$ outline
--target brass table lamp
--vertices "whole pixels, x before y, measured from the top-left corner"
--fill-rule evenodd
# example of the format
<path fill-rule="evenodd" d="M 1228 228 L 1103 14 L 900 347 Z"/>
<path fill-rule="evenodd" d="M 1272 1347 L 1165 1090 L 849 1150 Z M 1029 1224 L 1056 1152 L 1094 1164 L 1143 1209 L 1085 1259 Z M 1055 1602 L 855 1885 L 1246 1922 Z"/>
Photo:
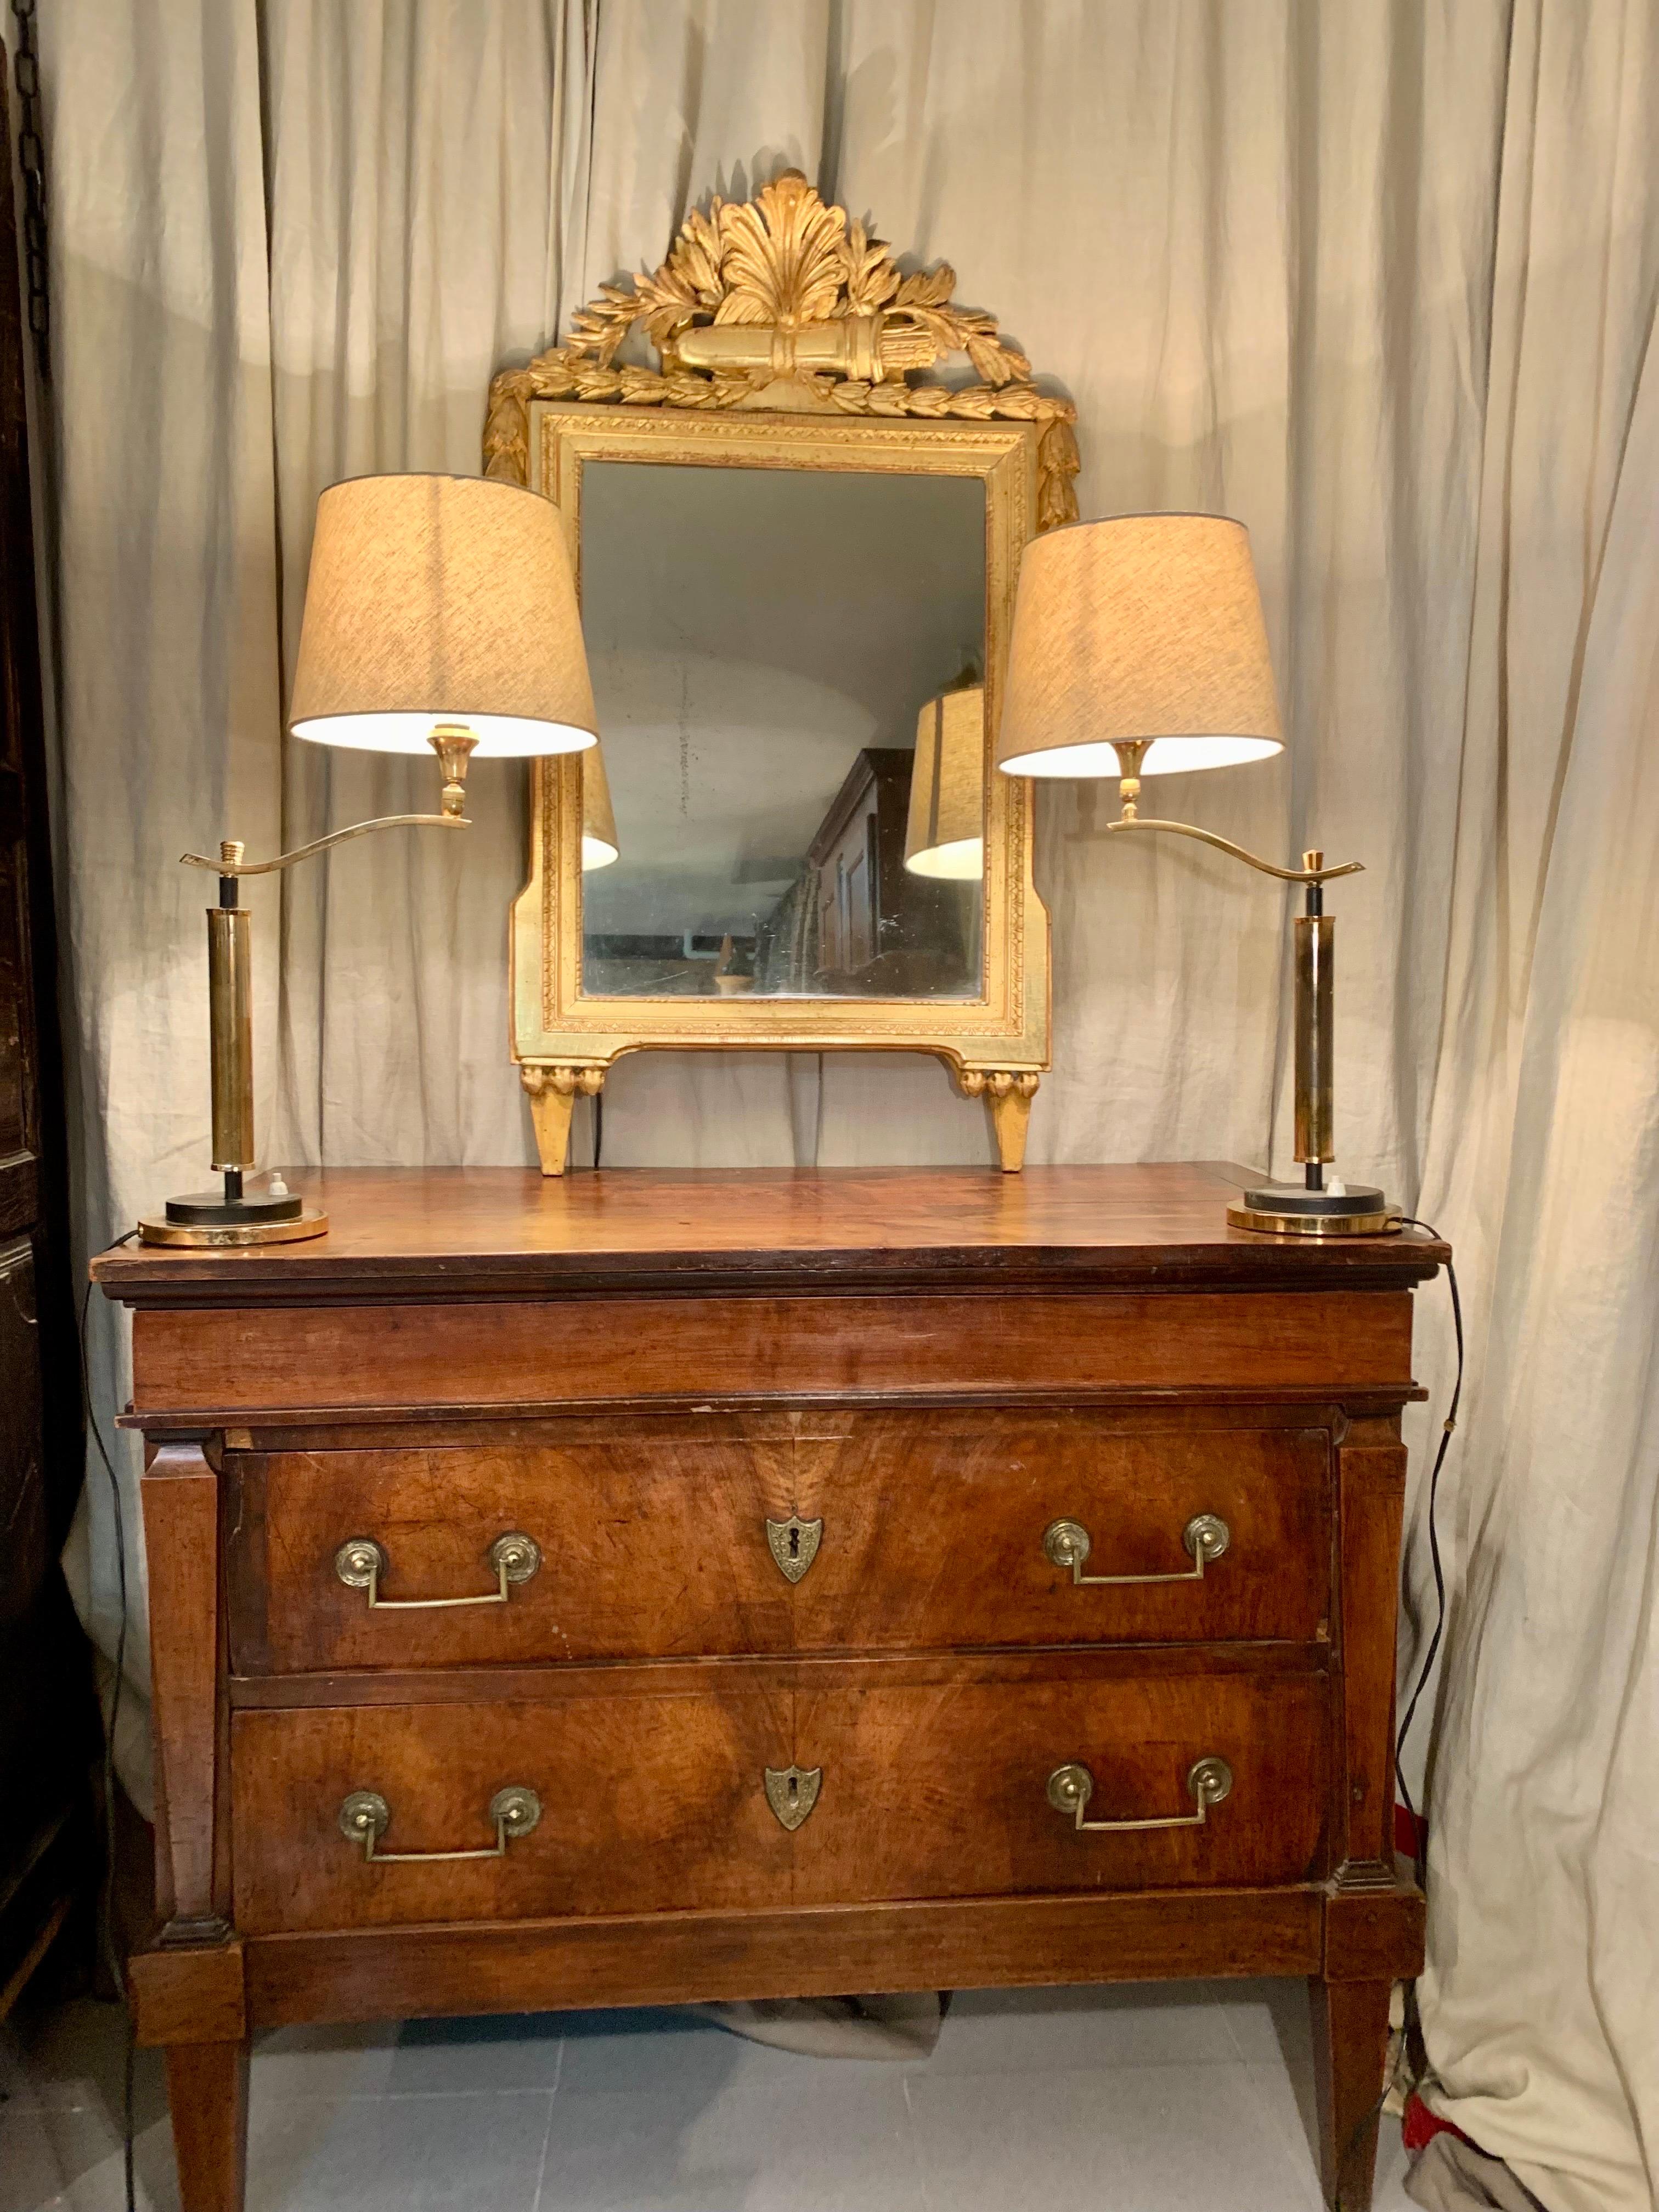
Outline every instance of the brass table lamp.
<path fill-rule="evenodd" d="M 239 902 L 241 878 L 275 872 L 373 830 L 407 827 L 467 828 L 464 793 L 470 759 L 587 750 L 597 744 L 597 723 L 569 562 L 556 508 L 535 493 L 483 478 L 405 474 L 356 478 L 331 486 L 319 498 L 289 720 L 295 736 L 337 746 L 434 755 L 443 778 L 439 813 L 394 815 L 349 826 L 270 860 L 247 860 L 241 842 L 224 841 L 216 858 L 186 854 L 183 862 L 218 874 L 218 904 L 208 909 L 213 1169 L 222 1188 L 167 1200 L 163 1215 L 140 1220 L 142 1241 L 162 1245 L 235 1246 L 295 1240 L 322 1233 L 328 1220 L 274 1177 L 264 1189 L 245 1187 L 254 1161 L 251 912 Z"/>
<path fill-rule="evenodd" d="M 1397 1231 L 1401 1217 L 1377 1188 L 1326 1179 L 1334 1159 L 1334 921 L 1323 912 L 1323 884 L 1361 870 L 1358 861 L 1328 866 L 1321 851 L 1304 852 L 1300 868 L 1281 867 L 1205 829 L 1139 814 L 1141 779 L 1270 757 L 1283 746 L 1261 605 L 1244 526 L 1224 518 L 1192 514 L 1119 517 L 1060 527 L 1035 540 L 1024 553 L 995 760 L 1009 775 L 1077 778 L 1118 775 L 1122 811 L 1112 831 L 1158 830 L 1198 840 L 1276 879 L 1305 887 L 1304 912 L 1295 920 L 1295 1146 L 1304 1181 L 1255 1186 L 1226 1211 L 1233 1226 L 1281 1235 L 1354 1236 Z"/>

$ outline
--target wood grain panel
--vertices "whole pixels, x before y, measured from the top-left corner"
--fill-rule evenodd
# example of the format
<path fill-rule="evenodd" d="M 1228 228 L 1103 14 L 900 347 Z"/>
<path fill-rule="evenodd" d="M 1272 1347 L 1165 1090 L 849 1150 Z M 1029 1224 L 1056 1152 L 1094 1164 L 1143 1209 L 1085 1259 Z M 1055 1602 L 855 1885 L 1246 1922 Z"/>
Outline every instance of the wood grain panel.
<path fill-rule="evenodd" d="M 936 1288 L 951 1282 L 995 1287 L 1069 1281 L 1098 1286 L 1405 1287 L 1433 1273 L 1448 1249 L 1416 1230 L 1395 1236 L 1322 1241 L 1275 1239 L 1229 1228 L 1224 1210 L 1252 1172 L 1218 1163 L 1044 1165 L 1007 1177 L 987 1169 L 611 1170 L 544 1181 L 535 1169 L 353 1169 L 297 1174 L 294 1182 L 327 1207 L 331 1227 L 319 1239 L 238 1252 L 116 1248 L 93 1263 L 107 1293 L 138 1303 L 319 1302 L 342 1298 L 558 1296 L 582 1285 L 691 1284 L 702 1291 L 777 1282 Z"/>
<path fill-rule="evenodd" d="M 795 1636 L 800 1650 L 1261 1638 L 1312 1641 L 1326 1632 L 1330 1603 L 1329 1448 L 1324 1431 L 1215 1426 L 1130 1430 L 1085 1416 L 944 1411 L 848 1416 L 834 1440 L 803 1439 L 796 1453 L 795 1510 L 825 1524 L 816 1559 L 795 1591 Z M 1085 1572 L 1104 1575 L 1182 1573 L 1194 1565 L 1181 1540 L 1188 1520 L 1203 1512 L 1225 1519 L 1231 1542 L 1200 1582 L 1127 1588 L 1079 1586 L 1043 1553 L 1043 1532 L 1062 1516 L 1082 1523 L 1093 1542 Z"/>
<path fill-rule="evenodd" d="M 134 1318 L 134 1408 L 220 1413 L 353 1407 L 546 1405 L 737 1395 L 750 1398 L 974 1391 L 1248 1388 L 1270 1397 L 1275 1385 L 1410 1387 L 1411 1309 L 1407 1292 L 1154 1296 L 920 1294 L 900 1300 L 858 1297 L 580 1298 L 532 1304 L 140 1310 Z"/>
<path fill-rule="evenodd" d="M 150 1605 L 150 1649 L 153 1716 L 160 1783 L 157 1850 L 166 1866 L 158 1871 L 158 1887 L 173 1919 L 188 1923 L 213 1920 L 223 1903 L 215 1884 L 215 1815 L 218 1779 L 218 1479 L 198 1446 L 180 1444 L 157 1449 L 141 1480 L 141 1492 Z"/>
<path fill-rule="evenodd" d="M 1310 1978 L 1322 2183 L 1327 2203 L 1344 2212 L 1370 2212 L 1389 2033 L 1390 1981 L 1334 1983 Z"/>
<path fill-rule="evenodd" d="M 739 1913 L 664 1912 L 645 1916 L 260 1937 L 246 1947 L 250 2015 L 260 2028 L 289 2023 L 834 1995 L 851 1990 L 1040 1986 L 1198 1976 L 1297 1975 L 1318 1971 L 1322 1901 L 1317 1891 L 1239 1889 L 964 1900 L 785 1911 L 757 1906 Z"/>
<path fill-rule="evenodd" d="M 1136 1432 L 1081 1416 L 1036 1418 L 981 1411 L 744 1422 L 724 1416 L 577 1423 L 569 1448 L 478 1441 L 469 1449 L 232 1455 L 233 1656 L 238 1674 L 690 1655 L 1163 1640 L 1315 1639 L 1326 1631 L 1329 1592 L 1328 1444 L 1323 1430 L 1166 1427 Z M 452 1597 L 489 1589 L 490 1543 L 515 1529 L 537 1540 L 544 1564 L 503 1605 L 370 1612 L 366 1592 L 340 1583 L 333 1555 L 349 1536 L 372 1538 L 391 1561 L 381 1595 Z M 1134 1589 L 1078 1587 L 1045 1557 L 1040 1538 L 1055 1517 L 1081 1518 L 1094 1539 L 1091 1571 L 1153 1574 L 1191 1569 L 1180 1533 L 1197 1512 L 1220 1513 L 1232 1540 L 1200 1583 Z M 770 1558 L 765 1526 L 795 1513 L 824 1523 L 817 1554 L 802 1582 L 791 1587 Z"/>
<path fill-rule="evenodd" d="M 1076 1679 L 1017 1686 L 960 1680 L 930 1690 L 896 1686 L 798 1695 L 795 1763 L 823 1772 L 818 1804 L 795 1838 L 795 1897 L 803 1903 L 1101 1888 L 1244 1886 L 1307 1881 L 1325 1870 L 1322 1681 L 1305 1675 L 1170 1680 L 1151 1673 L 1104 1685 Z M 1055 1767 L 1076 1760 L 1094 1774 L 1091 1820 L 1154 1819 L 1194 1812 L 1185 1778 L 1194 1760 L 1221 1755 L 1234 1771 L 1234 1790 L 1203 1826 L 1110 1834 L 1080 1832 L 1047 1802 L 1046 1782 Z"/>
<path fill-rule="evenodd" d="M 1103 1683 L 1133 1680 L 1154 1663 L 1160 1677 L 1173 1680 L 1237 1674 L 1281 1678 L 1287 1673 L 1323 1676 L 1330 1667 L 1328 1647 L 1248 1644 L 1164 1646 L 1152 1656 L 1145 1646 L 1106 1644 L 1033 1649 L 738 1658 L 708 1657 L 557 1665 L 498 1665 L 234 1678 L 229 1686 L 234 1711 L 283 1711 L 360 1705 L 471 1704 L 496 1699 L 521 1705 L 562 1705 L 599 1692 L 617 1699 L 717 1693 L 728 1683 L 787 1694 L 797 1688 L 862 1690 L 883 1683 L 942 1690 L 967 1682 L 1034 1684 L 1062 1680 Z"/>
<path fill-rule="evenodd" d="M 720 1696 L 616 1698 L 599 1693 L 554 1708 L 504 1703 L 238 1713 L 233 1725 L 237 1925 L 240 1933 L 680 1908 L 736 1908 L 759 1895 L 788 1896 L 789 1841 L 767 1807 L 760 1779 L 766 1766 L 788 1765 L 789 1698 L 731 1687 Z M 355 1790 L 376 1790 L 392 1808 L 386 1851 L 455 1851 L 493 1843 L 486 1808 L 497 1790 L 514 1784 L 534 1789 L 544 1808 L 539 1826 L 497 1859 L 432 1863 L 367 1863 L 337 1825 L 341 1802 Z"/>
<path fill-rule="evenodd" d="M 164 1943 L 133 1954 L 126 1963 L 137 2041 L 146 2047 L 176 2043 L 226 2043 L 244 2041 L 247 2032 L 243 1947 L 238 1941 L 209 1944 Z"/>
<path fill-rule="evenodd" d="M 472 1449 L 246 1455 L 234 1463 L 246 1510 L 236 1516 L 234 1663 L 240 1673 L 787 1650 L 791 1644 L 791 1593 L 766 1547 L 765 1520 L 789 1516 L 791 1444 L 714 1433 L 688 1417 L 679 1436 L 618 1431 L 569 1449 L 477 1445 Z M 461 1596 L 492 1588 L 488 1552 L 497 1536 L 517 1530 L 531 1536 L 542 1551 L 538 1572 L 511 1588 L 507 1604 L 422 1611 L 369 1610 L 367 1591 L 342 1585 L 332 1565 L 338 1545 L 356 1535 L 379 1542 L 391 1564 L 380 1593 L 385 1598 Z"/>
<path fill-rule="evenodd" d="M 1400 1444 L 1356 1447 L 1347 1444 L 1339 1454 L 1344 1740 L 1346 1774 L 1344 1856 L 1356 1861 L 1391 1863 L 1393 1848 L 1394 1731 L 1396 1652 L 1394 1594 L 1397 1585 L 1407 1454 Z"/>
<path fill-rule="evenodd" d="M 186 2212 L 242 2212 L 245 2197 L 248 2113 L 250 2045 L 246 2042 L 189 2042 L 171 2044 L 167 2049 L 167 2069 L 180 2199 Z"/>

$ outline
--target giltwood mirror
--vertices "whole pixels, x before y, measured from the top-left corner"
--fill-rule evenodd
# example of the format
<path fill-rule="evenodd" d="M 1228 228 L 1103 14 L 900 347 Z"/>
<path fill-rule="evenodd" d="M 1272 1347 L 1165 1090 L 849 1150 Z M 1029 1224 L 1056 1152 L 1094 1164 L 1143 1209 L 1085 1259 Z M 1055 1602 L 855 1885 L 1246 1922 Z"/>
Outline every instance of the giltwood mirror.
<path fill-rule="evenodd" d="M 532 1103 L 543 1172 L 562 1173 L 575 1097 L 596 1092 L 620 1054 L 643 1048 L 899 1049 L 939 1055 L 965 1092 L 988 1101 L 1003 1168 L 1020 1167 L 1031 1097 L 1049 1060 L 1048 919 L 1032 888 L 1030 787 L 992 771 L 991 755 L 1021 550 L 1035 532 L 1075 518 L 1073 408 L 1038 389 L 988 314 L 957 307 L 950 268 L 902 276 L 884 246 L 789 172 L 744 204 L 715 202 L 688 218 L 665 265 L 583 309 L 567 343 L 495 379 L 485 439 L 486 471 L 543 492 L 559 507 L 576 574 L 601 731 L 599 750 L 535 763 L 528 882 L 510 917 L 514 1053 Z M 966 352 L 977 381 L 951 386 L 918 374 L 950 353 Z M 660 370 L 618 359 L 635 325 L 657 345 Z"/>

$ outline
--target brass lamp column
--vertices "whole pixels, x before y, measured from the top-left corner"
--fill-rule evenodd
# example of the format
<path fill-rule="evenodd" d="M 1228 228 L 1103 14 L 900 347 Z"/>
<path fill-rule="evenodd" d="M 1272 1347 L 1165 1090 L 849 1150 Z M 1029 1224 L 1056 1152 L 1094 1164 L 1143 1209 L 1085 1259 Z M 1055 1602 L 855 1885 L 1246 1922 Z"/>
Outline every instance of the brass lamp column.
<path fill-rule="evenodd" d="M 1154 830 L 1195 839 L 1278 880 L 1304 888 L 1304 912 L 1295 920 L 1295 1146 L 1301 1183 L 1261 1183 L 1226 1210 L 1232 1226 L 1280 1235 L 1355 1236 L 1397 1231 L 1401 1214 L 1377 1188 L 1327 1178 L 1334 1158 L 1334 921 L 1323 911 L 1323 884 L 1363 869 L 1358 861 L 1328 866 L 1320 850 L 1304 852 L 1299 869 L 1281 867 L 1206 830 L 1139 813 L 1142 779 L 1267 758 L 1283 748 L 1267 637 L 1246 531 L 1238 522 L 1203 514 L 1118 517 L 1054 530 L 1027 548 L 1022 566 L 996 757 L 1000 769 L 1016 775 L 1119 778 L 1121 811 L 1111 831 Z"/>
<path fill-rule="evenodd" d="M 248 861 L 240 842 L 223 841 L 216 858 L 186 854 L 183 863 L 217 873 L 218 903 L 208 910 L 213 1170 L 222 1188 L 167 1200 L 164 1213 L 139 1222 L 146 1243 L 228 1247 L 297 1239 L 323 1233 L 328 1220 L 275 1176 L 252 1191 L 245 1183 L 255 1164 L 252 1005 L 252 915 L 239 899 L 241 878 L 276 872 L 363 834 L 406 826 L 464 830 L 466 774 L 473 755 L 524 757 L 593 748 L 598 729 L 568 554 L 556 509 L 524 489 L 480 478 L 410 475 L 356 478 L 329 488 L 319 499 L 289 723 L 295 737 L 345 747 L 434 755 L 443 779 L 438 813 L 395 815 L 355 824 L 266 860 Z"/>

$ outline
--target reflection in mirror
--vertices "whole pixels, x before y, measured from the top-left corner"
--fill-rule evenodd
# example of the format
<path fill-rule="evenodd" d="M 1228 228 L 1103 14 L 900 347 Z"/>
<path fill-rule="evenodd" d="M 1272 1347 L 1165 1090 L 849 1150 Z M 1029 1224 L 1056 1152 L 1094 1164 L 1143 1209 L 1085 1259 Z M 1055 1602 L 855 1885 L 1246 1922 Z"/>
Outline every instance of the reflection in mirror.
<path fill-rule="evenodd" d="M 602 462 L 582 465 L 580 586 L 605 759 L 585 781 L 582 989 L 586 995 L 971 998 L 981 994 L 984 776 L 985 503 L 978 478 Z M 607 866 L 587 856 L 601 840 L 620 855 Z M 599 811 L 607 781 L 612 821 Z"/>

